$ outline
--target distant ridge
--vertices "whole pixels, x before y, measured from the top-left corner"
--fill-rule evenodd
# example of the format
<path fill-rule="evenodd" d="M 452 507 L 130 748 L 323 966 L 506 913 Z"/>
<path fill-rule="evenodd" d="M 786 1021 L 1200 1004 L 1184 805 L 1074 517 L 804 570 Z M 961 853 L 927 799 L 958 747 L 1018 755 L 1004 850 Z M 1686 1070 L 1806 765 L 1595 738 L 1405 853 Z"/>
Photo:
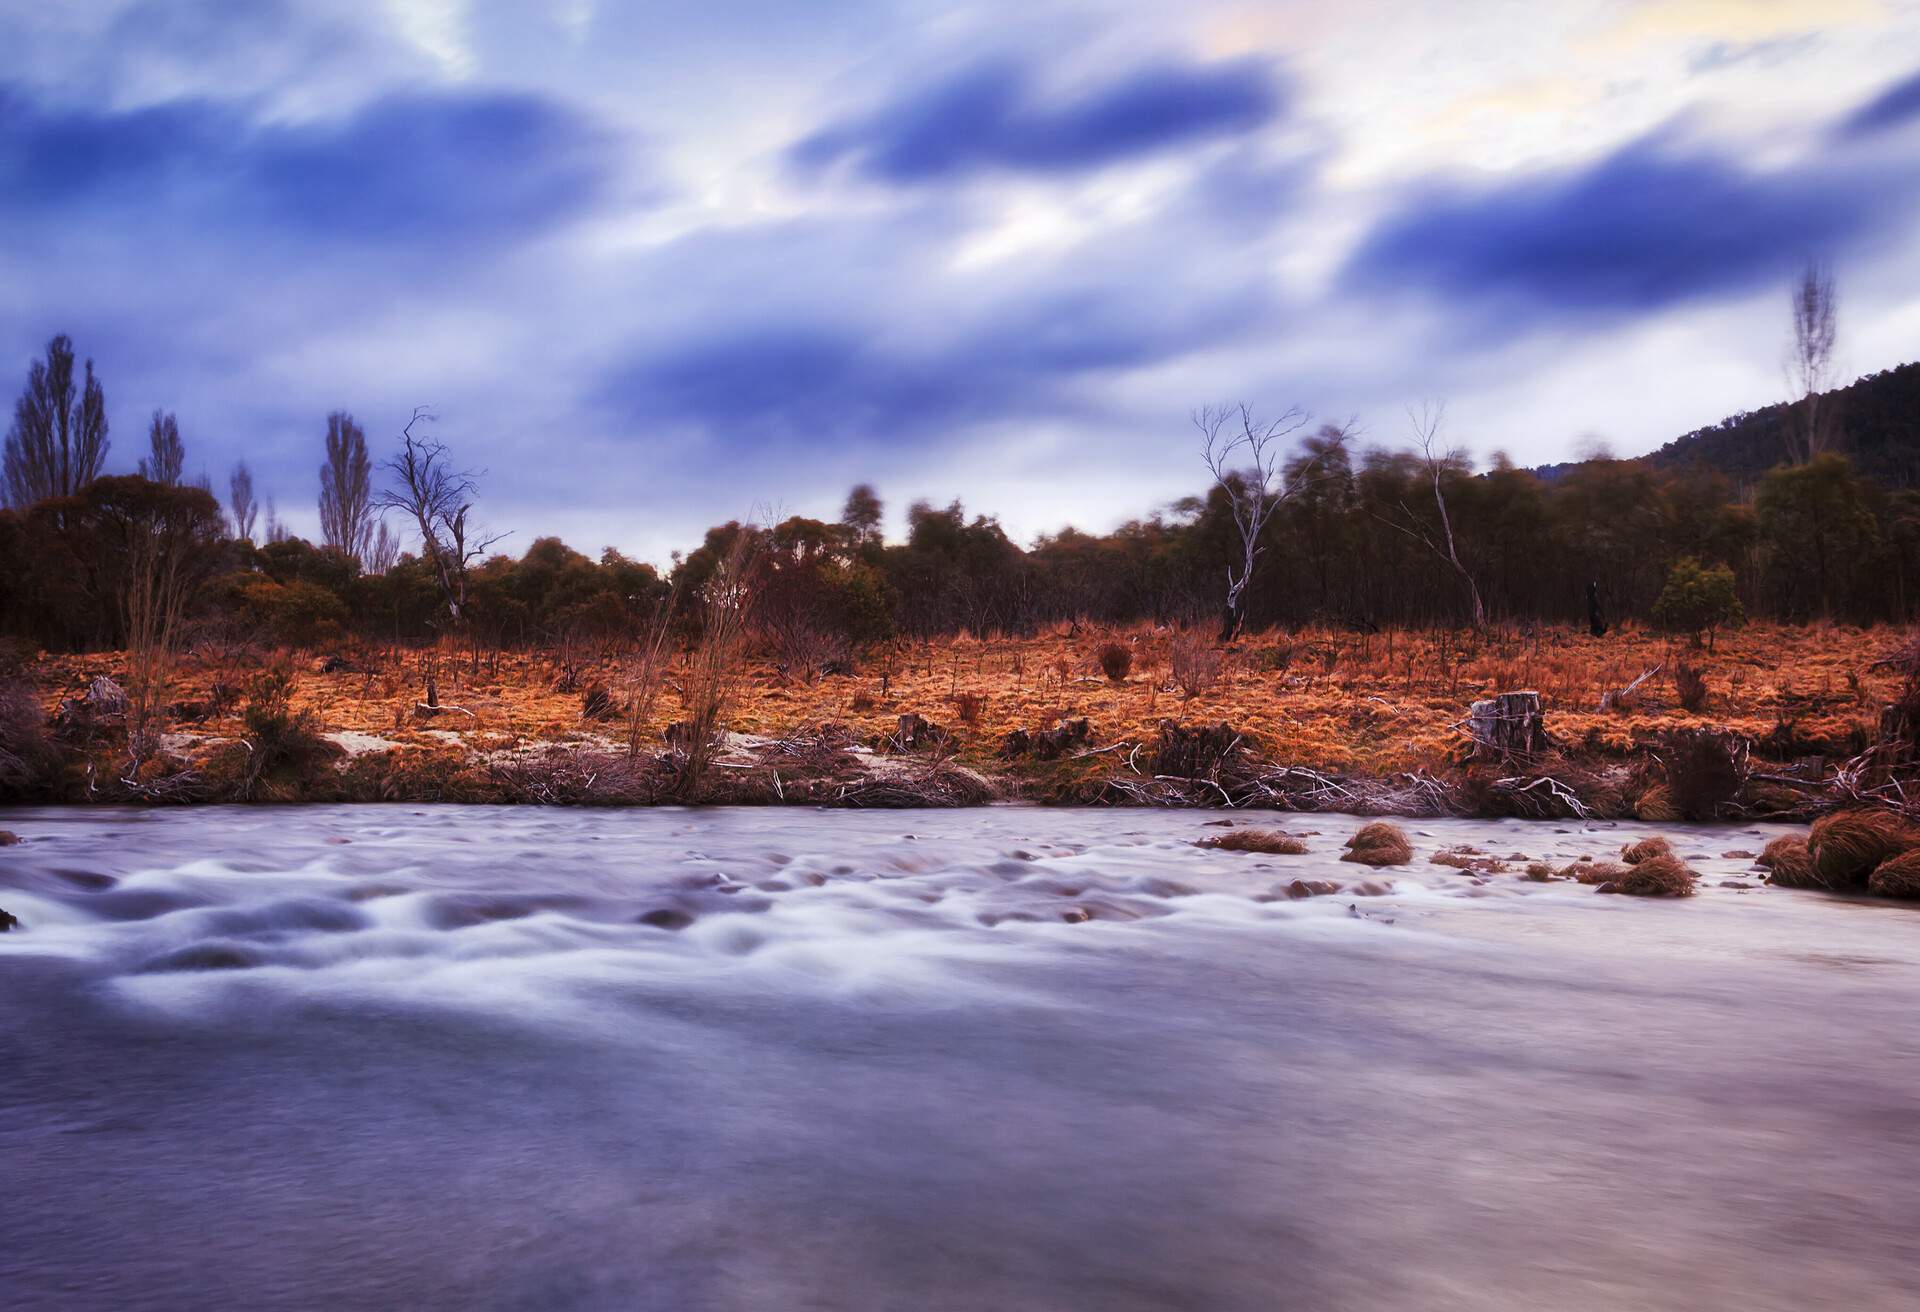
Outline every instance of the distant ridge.
<path fill-rule="evenodd" d="M 1890 489 L 1920 487 L 1920 362 L 1913 362 L 1861 377 L 1848 386 L 1824 394 L 1827 405 L 1835 407 L 1838 440 L 1834 449 L 1848 456 L 1861 474 Z M 1664 472 L 1705 464 L 1741 487 L 1750 486 L 1787 457 L 1785 429 L 1791 408 L 1784 402 L 1750 412 L 1739 413 L 1681 436 L 1636 459 Z M 1582 462 L 1562 462 L 1537 468 L 1534 473 L 1547 480 L 1559 478 Z"/>

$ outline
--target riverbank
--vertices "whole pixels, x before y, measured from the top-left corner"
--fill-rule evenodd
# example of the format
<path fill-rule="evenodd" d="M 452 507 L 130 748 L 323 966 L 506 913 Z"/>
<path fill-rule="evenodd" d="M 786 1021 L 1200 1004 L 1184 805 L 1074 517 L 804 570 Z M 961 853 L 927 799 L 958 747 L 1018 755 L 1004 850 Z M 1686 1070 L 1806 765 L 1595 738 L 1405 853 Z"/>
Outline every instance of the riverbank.
<path fill-rule="evenodd" d="M 1830 807 L 1834 768 L 1869 747 L 1901 681 L 1874 663 L 1900 643 L 1894 630 L 1756 625 L 1718 636 L 1711 650 L 1631 628 L 1599 638 L 1569 627 L 1462 634 L 1313 630 L 1263 634 L 1221 649 L 1149 627 L 898 645 L 805 678 L 764 657 L 740 670 L 723 738 L 695 781 L 687 778 L 677 669 L 647 713 L 633 716 L 621 652 L 263 651 L 244 644 L 202 645 L 178 664 L 151 748 L 133 771 L 117 691 L 127 683 L 128 663 L 119 653 L 34 658 L 20 672 L 46 728 L 32 779 L 11 793 L 17 800 L 190 802 L 235 800 L 642 804 L 675 801 L 851 806 L 968 805 L 1003 799 L 1061 804 L 1223 805 L 1364 813 L 1805 820 Z M 1547 743 L 1521 760 L 1478 752 L 1464 722 L 1472 701 L 1519 688 L 1539 691 Z M 1675 744 L 1708 741 L 1738 756 L 1730 769 L 1676 760 Z"/>

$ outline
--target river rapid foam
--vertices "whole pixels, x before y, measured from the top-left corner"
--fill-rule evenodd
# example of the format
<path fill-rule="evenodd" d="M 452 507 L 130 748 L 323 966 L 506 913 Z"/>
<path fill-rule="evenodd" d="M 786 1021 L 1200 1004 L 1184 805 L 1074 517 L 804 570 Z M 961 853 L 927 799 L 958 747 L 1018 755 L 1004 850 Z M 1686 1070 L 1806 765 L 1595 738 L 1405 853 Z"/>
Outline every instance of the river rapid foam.
<path fill-rule="evenodd" d="M 1762 887 L 1744 856 L 1784 829 L 1410 820 L 1415 864 L 1378 871 L 1337 862 L 1350 816 L 1261 817 L 1306 837 L 1308 856 L 1202 850 L 1219 814 L 998 808 L 944 813 L 307 807 L 0 811 L 26 842 L 0 851 L 0 905 L 22 922 L 0 948 L 0 1305 L 29 1307 L 1132 1308 L 1909 1308 L 1920 1304 L 1920 1130 L 1920 912 Z M 1698 898 L 1657 903 L 1520 878 L 1525 861 L 1600 857 L 1657 830 L 1704 876 Z M 1425 859 L 1461 842 L 1513 863 L 1479 878 Z M 1290 897 L 1294 880 L 1337 880 L 1338 894 Z"/>

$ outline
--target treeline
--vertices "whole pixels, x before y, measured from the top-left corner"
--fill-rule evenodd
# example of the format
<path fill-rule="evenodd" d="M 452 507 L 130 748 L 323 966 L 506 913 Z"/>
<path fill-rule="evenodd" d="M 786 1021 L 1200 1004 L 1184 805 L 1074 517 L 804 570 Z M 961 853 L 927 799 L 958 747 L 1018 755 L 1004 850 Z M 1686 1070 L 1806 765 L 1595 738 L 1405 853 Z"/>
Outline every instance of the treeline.
<path fill-rule="evenodd" d="M 391 459 L 375 464 L 351 415 L 330 415 L 321 449 L 319 502 L 328 541 L 316 545 L 274 529 L 256 543 L 252 483 L 237 470 L 224 508 L 205 485 L 181 484 L 185 445 L 173 417 L 155 414 L 142 475 L 101 476 L 107 444 L 104 393 L 90 369 L 77 381 L 70 346 L 58 338 L 31 375 L 5 446 L 9 508 L 0 512 L 0 633 L 53 651 L 125 647 L 156 596 L 178 612 L 161 616 L 184 640 L 234 635 L 305 647 L 354 640 L 413 645 L 453 632 L 478 651 L 533 644 L 573 648 L 621 645 L 652 624 L 692 636 L 711 611 L 716 577 L 738 587 L 750 563 L 753 626 L 787 663 L 821 669 L 890 637 L 1026 631 L 1057 621 L 1215 623 L 1232 577 L 1245 576 L 1234 624 L 1459 625 L 1476 620 L 1588 622 L 1590 595 L 1607 623 L 1630 617 L 1692 629 L 1748 616 L 1869 622 L 1910 618 L 1920 583 L 1920 492 L 1865 478 L 1839 453 L 1773 467 L 1744 491 L 1704 464 L 1670 469 L 1635 460 L 1590 460 L 1545 478 L 1501 460 L 1483 472 L 1425 442 L 1422 451 L 1355 451 L 1331 428 L 1305 439 L 1269 471 L 1222 463 L 1209 489 L 1103 535 L 1065 529 L 1022 548 L 991 517 L 924 502 L 910 507 L 904 541 L 882 540 L 883 505 L 869 487 L 854 488 L 838 518 L 717 526 L 665 574 L 610 547 L 590 557 L 549 536 L 507 556 L 473 526 L 482 488 L 415 419 Z"/>

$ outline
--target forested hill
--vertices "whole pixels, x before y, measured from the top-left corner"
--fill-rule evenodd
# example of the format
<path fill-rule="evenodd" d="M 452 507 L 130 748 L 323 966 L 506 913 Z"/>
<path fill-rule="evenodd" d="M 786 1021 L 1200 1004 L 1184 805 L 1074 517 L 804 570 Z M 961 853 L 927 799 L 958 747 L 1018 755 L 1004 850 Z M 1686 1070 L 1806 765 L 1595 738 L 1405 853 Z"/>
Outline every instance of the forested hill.
<path fill-rule="evenodd" d="M 1826 394 L 1826 404 L 1837 408 L 1838 450 L 1849 456 L 1858 472 L 1883 486 L 1898 488 L 1920 487 L 1920 361 L 1862 377 L 1849 386 Z M 1784 432 L 1792 408 L 1785 402 L 1735 416 L 1688 433 L 1641 457 L 1646 464 L 1665 472 L 1703 464 L 1725 475 L 1738 486 L 1749 486 L 1786 458 L 1788 450 Z M 1572 466 L 1562 463 L 1537 470 L 1541 477 L 1556 478 Z"/>

